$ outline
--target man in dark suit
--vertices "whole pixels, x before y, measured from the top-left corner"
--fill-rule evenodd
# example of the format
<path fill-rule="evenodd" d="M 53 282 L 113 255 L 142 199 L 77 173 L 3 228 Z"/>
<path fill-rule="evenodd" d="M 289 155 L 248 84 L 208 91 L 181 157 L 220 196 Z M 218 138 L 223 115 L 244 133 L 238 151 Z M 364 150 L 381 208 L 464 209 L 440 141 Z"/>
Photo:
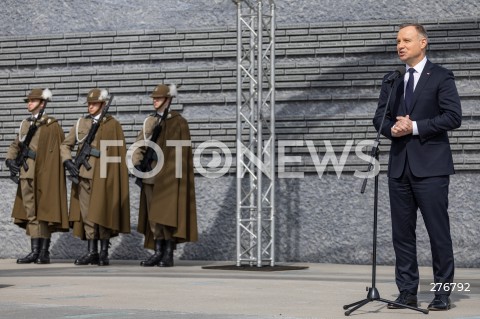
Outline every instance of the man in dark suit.
<path fill-rule="evenodd" d="M 450 285 L 453 281 L 454 273 L 454 261 L 448 214 L 449 175 L 454 174 L 453 160 L 447 133 L 461 125 L 461 105 L 452 72 L 427 60 L 426 53 L 428 39 L 424 26 L 417 24 L 401 24 L 397 37 L 397 52 L 401 61 L 405 63 L 407 72 L 393 83 L 391 101 L 386 105 L 390 84 L 383 84 L 376 113 L 373 122 L 378 132 L 391 140 L 391 145 L 388 170 L 393 242 L 396 258 L 396 283 L 400 293 L 396 302 L 417 307 L 417 295 L 419 276 L 416 252 L 416 233 L 417 209 L 421 211 L 430 240 L 434 278 L 434 282 L 443 284 L 435 291 L 435 297 L 428 307 L 429 310 L 450 310 Z M 387 108 L 385 122 L 380 127 L 385 108 Z M 395 305 L 389 303 L 388 308 L 395 309 Z"/>

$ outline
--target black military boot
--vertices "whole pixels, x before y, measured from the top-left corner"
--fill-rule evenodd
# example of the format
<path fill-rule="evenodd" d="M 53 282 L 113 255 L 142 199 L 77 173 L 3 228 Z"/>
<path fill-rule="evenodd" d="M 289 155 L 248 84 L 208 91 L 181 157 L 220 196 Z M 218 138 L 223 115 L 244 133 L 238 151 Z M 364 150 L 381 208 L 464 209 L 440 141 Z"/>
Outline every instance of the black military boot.
<path fill-rule="evenodd" d="M 40 238 L 31 238 L 31 251 L 28 255 L 23 258 L 20 258 L 16 260 L 17 264 L 26 264 L 34 262 L 38 259 L 39 254 L 40 250 Z"/>
<path fill-rule="evenodd" d="M 162 259 L 158 265 L 160 267 L 173 267 L 174 265 L 173 255 L 175 248 L 175 244 L 176 244 L 174 240 L 166 240 L 165 243 L 165 251 Z"/>
<path fill-rule="evenodd" d="M 50 238 L 41 238 L 41 245 L 40 252 L 38 258 L 35 262 L 37 264 L 50 264 L 49 245 L 50 247 Z"/>
<path fill-rule="evenodd" d="M 148 258 L 148 259 L 141 261 L 140 265 L 144 267 L 151 267 L 159 264 L 163 257 L 165 248 L 165 240 L 158 239 L 156 240 L 155 241 L 155 253 Z"/>
<path fill-rule="evenodd" d="M 99 261 L 98 265 L 101 266 L 108 266 L 109 264 L 108 252 L 109 246 L 110 244 L 109 239 L 101 239 L 100 242 L 101 247 L 99 255 Z"/>
<path fill-rule="evenodd" d="M 99 264 L 98 243 L 98 239 L 89 239 L 87 240 L 88 248 L 88 253 L 79 258 L 79 259 L 75 260 L 75 265 L 89 265 L 87 264 L 97 265 Z"/>

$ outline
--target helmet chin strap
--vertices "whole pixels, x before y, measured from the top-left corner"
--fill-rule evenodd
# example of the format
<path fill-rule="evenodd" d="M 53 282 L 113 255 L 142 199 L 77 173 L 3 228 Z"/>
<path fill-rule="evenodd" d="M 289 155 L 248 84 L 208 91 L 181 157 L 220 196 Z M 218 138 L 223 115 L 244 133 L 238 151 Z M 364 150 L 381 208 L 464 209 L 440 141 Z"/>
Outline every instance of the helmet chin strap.
<path fill-rule="evenodd" d="M 168 102 L 168 104 L 165 108 L 164 110 L 168 109 L 172 100 L 172 97 L 168 97 L 168 98 L 164 100 L 164 101 L 158 109 L 158 110 L 162 109 L 167 102 Z"/>
<path fill-rule="evenodd" d="M 42 102 L 44 105 L 44 101 L 42 100 L 40 100 L 38 104 L 35 107 L 30 113 L 33 115 L 35 115 L 39 113 L 40 113 L 40 112 L 42 108 Z"/>

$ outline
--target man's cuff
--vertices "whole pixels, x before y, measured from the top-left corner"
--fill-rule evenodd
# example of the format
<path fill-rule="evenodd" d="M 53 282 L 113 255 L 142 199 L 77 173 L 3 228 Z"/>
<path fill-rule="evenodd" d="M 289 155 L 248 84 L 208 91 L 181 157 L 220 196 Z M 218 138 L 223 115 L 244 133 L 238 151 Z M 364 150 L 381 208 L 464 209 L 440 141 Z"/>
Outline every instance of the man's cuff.
<path fill-rule="evenodd" d="M 412 135 L 419 135 L 418 129 L 416 121 L 412 121 L 412 131 L 413 129 Z"/>

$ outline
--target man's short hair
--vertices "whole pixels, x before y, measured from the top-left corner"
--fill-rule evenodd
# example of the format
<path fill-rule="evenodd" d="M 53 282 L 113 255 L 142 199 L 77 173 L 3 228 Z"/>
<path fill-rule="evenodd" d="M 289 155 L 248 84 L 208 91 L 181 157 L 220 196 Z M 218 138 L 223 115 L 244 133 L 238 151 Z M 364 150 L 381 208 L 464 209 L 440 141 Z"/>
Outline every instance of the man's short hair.
<path fill-rule="evenodd" d="M 406 27 L 413 26 L 416 30 L 420 36 L 424 37 L 428 42 L 428 36 L 426 31 L 422 24 L 414 23 L 404 23 L 406 24 L 402 24 L 399 26 L 399 30 L 400 30 Z"/>

